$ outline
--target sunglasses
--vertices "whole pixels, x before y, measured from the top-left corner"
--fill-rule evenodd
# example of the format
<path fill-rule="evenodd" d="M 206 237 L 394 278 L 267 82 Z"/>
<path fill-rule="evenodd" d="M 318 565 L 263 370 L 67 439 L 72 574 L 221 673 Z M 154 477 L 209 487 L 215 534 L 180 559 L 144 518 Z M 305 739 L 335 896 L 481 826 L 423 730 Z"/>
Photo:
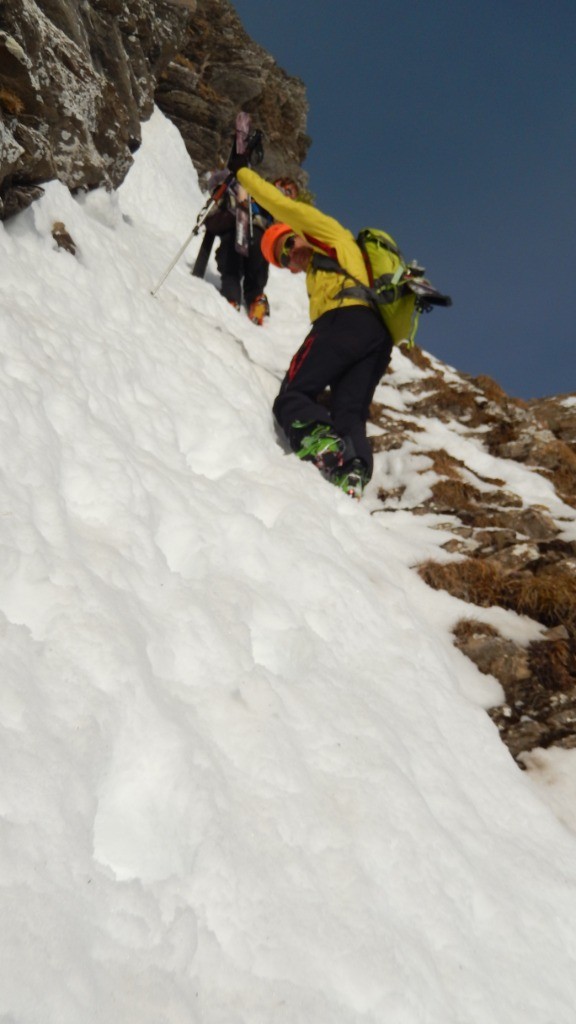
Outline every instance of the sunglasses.
<path fill-rule="evenodd" d="M 286 237 L 279 254 L 278 261 L 283 268 L 288 268 L 290 263 L 291 258 L 296 239 L 296 234 L 291 234 Z"/>
<path fill-rule="evenodd" d="M 274 183 L 275 187 L 279 189 L 284 194 L 293 199 L 297 198 L 298 192 L 298 188 L 294 181 L 288 178 L 275 179 Z"/>

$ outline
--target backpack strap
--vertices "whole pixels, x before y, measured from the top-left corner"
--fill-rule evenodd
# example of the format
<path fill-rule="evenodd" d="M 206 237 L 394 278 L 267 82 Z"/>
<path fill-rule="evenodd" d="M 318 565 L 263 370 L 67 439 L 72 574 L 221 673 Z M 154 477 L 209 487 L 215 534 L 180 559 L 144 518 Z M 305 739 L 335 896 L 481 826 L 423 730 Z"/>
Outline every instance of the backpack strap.
<path fill-rule="evenodd" d="M 323 254 L 315 252 L 312 257 L 312 266 L 314 270 L 318 270 L 337 273 L 354 282 L 354 287 L 344 287 L 334 296 L 336 299 L 353 298 L 359 298 L 376 306 L 378 305 L 378 299 L 373 289 L 348 272 L 339 264 L 337 260 Z"/>
<path fill-rule="evenodd" d="M 314 253 L 312 257 L 312 266 L 314 270 L 319 270 L 338 273 L 354 282 L 354 287 L 343 287 L 334 298 L 360 298 L 376 306 L 392 303 L 409 292 L 408 286 L 404 284 L 398 285 L 398 280 L 395 275 L 389 274 L 382 275 L 374 281 L 372 286 L 366 285 L 347 271 L 334 259 L 319 253 Z M 386 245 L 385 247 L 398 254 L 396 247 Z"/>
<path fill-rule="evenodd" d="M 378 239 L 378 243 L 400 257 L 401 263 L 399 269 L 393 274 L 384 274 L 372 282 L 372 286 L 366 285 L 347 271 L 334 259 L 323 254 L 314 252 L 311 261 L 312 269 L 337 273 L 354 282 L 354 286 L 344 287 L 334 296 L 338 299 L 355 298 L 367 301 L 380 318 L 384 319 L 380 307 L 394 302 L 413 291 L 408 284 L 400 281 L 405 269 L 400 251 L 394 246 L 383 240 Z M 412 316 L 411 327 L 406 343 L 409 349 L 413 346 L 420 315 L 423 309 L 430 308 L 417 296 Z"/>
<path fill-rule="evenodd" d="M 340 265 L 337 260 L 319 252 L 314 252 L 312 256 L 312 265 L 315 270 L 320 270 L 337 272 L 344 274 L 346 273 Z"/>
<path fill-rule="evenodd" d="M 401 251 L 390 238 L 385 238 L 380 235 L 376 236 L 370 229 L 364 229 L 360 234 L 359 238 L 365 239 L 369 237 L 372 242 L 379 246 L 386 249 L 395 255 L 402 263 L 404 260 Z M 361 241 L 357 242 L 362 250 L 363 247 Z"/>

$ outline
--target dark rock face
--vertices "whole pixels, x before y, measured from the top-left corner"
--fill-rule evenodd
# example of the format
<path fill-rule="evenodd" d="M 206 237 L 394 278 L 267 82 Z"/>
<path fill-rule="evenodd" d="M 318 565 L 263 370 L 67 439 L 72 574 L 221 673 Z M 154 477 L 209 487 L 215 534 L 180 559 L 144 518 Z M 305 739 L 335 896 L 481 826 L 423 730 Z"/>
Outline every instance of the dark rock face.
<path fill-rule="evenodd" d="M 0 12 L 0 218 L 6 217 L 29 204 L 40 192 L 41 182 L 57 178 L 72 189 L 119 185 L 126 175 L 141 140 L 140 124 L 152 114 L 156 79 L 178 49 L 195 6 L 195 0 L 4 0 Z"/>
<path fill-rule="evenodd" d="M 184 45 L 162 74 L 156 93 L 156 103 L 179 129 L 192 159 L 200 173 L 209 171 L 222 164 L 228 156 L 236 112 L 242 109 L 252 114 L 253 125 L 263 131 L 265 156 L 261 171 L 266 176 L 289 175 L 301 186 L 306 186 L 307 176 L 300 168 L 311 142 L 306 132 L 307 105 L 304 82 L 286 74 L 268 53 L 248 36 L 229 0 L 198 0 L 196 13 L 190 24 Z"/>
<path fill-rule="evenodd" d="M 264 175 L 290 175 L 303 187 L 308 179 L 300 167 L 311 141 L 305 133 L 307 109 L 304 83 L 288 76 L 262 48 L 250 40 L 228 0 L 4 0 L 0 8 L 0 220 L 12 215 L 42 194 L 41 183 L 56 178 L 71 188 L 116 187 L 123 181 L 141 140 L 140 124 L 149 118 L 155 101 L 179 129 L 192 159 L 201 173 L 222 165 L 228 153 L 236 113 L 242 108 L 253 114 L 253 124 L 265 133 Z"/>

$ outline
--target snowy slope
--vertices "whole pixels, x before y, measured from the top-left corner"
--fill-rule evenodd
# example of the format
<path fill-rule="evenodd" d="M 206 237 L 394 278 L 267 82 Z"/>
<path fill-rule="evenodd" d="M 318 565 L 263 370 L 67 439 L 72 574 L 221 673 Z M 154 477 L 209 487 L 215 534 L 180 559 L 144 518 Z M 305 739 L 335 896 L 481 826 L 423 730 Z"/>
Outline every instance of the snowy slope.
<path fill-rule="evenodd" d="M 449 629 L 461 614 L 461 602 L 427 588 L 411 567 L 446 539 L 431 517 L 370 516 L 378 480 L 404 469 L 381 458 L 365 503 L 355 504 L 278 446 L 269 409 L 288 358 L 308 327 L 303 282 L 271 272 L 272 320 L 259 330 L 221 300 L 213 271 L 201 282 L 188 274 L 196 242 L 153 299 L 150 292 L 193 224 L 203 198 L 176 129 L 156 112 L 129 177 L 117 195 L 98 192 L 74 199 L 56 182 L 31 209 L 0 227 L 2 365 L 1 625 L 4 677 L 1 695 L 0 876 L 2 922 L 0 1012 L 1 1024 L 384 1024 L 573 1024 L 576 1001 L 576 838 L 544 804 L 512 761 L 484 710 L 501 692 L 452 646 Z M 79 247 L 77 258 L 55 248 L 50 229 L 62 220 Z M 527 640 L 537 627 L 509 613 L 486 612 Z M 395 356 L 398 374 L 411 371 Z"/>

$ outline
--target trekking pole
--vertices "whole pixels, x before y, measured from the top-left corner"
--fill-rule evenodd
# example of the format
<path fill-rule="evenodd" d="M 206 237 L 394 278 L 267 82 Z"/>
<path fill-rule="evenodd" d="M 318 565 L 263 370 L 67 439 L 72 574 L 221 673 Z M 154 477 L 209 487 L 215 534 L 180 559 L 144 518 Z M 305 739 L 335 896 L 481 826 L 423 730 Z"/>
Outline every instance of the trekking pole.
<path fill-rule="evenodd" d="M 221 184 L 213 191 L 200 211 L 198 215 L 196 223 L 189 235 L 176 254 L 156 285 L 151 291 L 151 295 L 155 296 L 160 288 L 175 266 L 193 238 L 197 235 L 205 221 L 213 210 L 218 204 L 234 180 L 234 174 L 229 174 Z"/>
<path fill-rule="evenodd" d="M 248 202 L 249 230 L 249 240 L 250 244 L 252 244 L 254 236 L 253 212 L 251 199 L 250 195 L 247 196 Z"/>

